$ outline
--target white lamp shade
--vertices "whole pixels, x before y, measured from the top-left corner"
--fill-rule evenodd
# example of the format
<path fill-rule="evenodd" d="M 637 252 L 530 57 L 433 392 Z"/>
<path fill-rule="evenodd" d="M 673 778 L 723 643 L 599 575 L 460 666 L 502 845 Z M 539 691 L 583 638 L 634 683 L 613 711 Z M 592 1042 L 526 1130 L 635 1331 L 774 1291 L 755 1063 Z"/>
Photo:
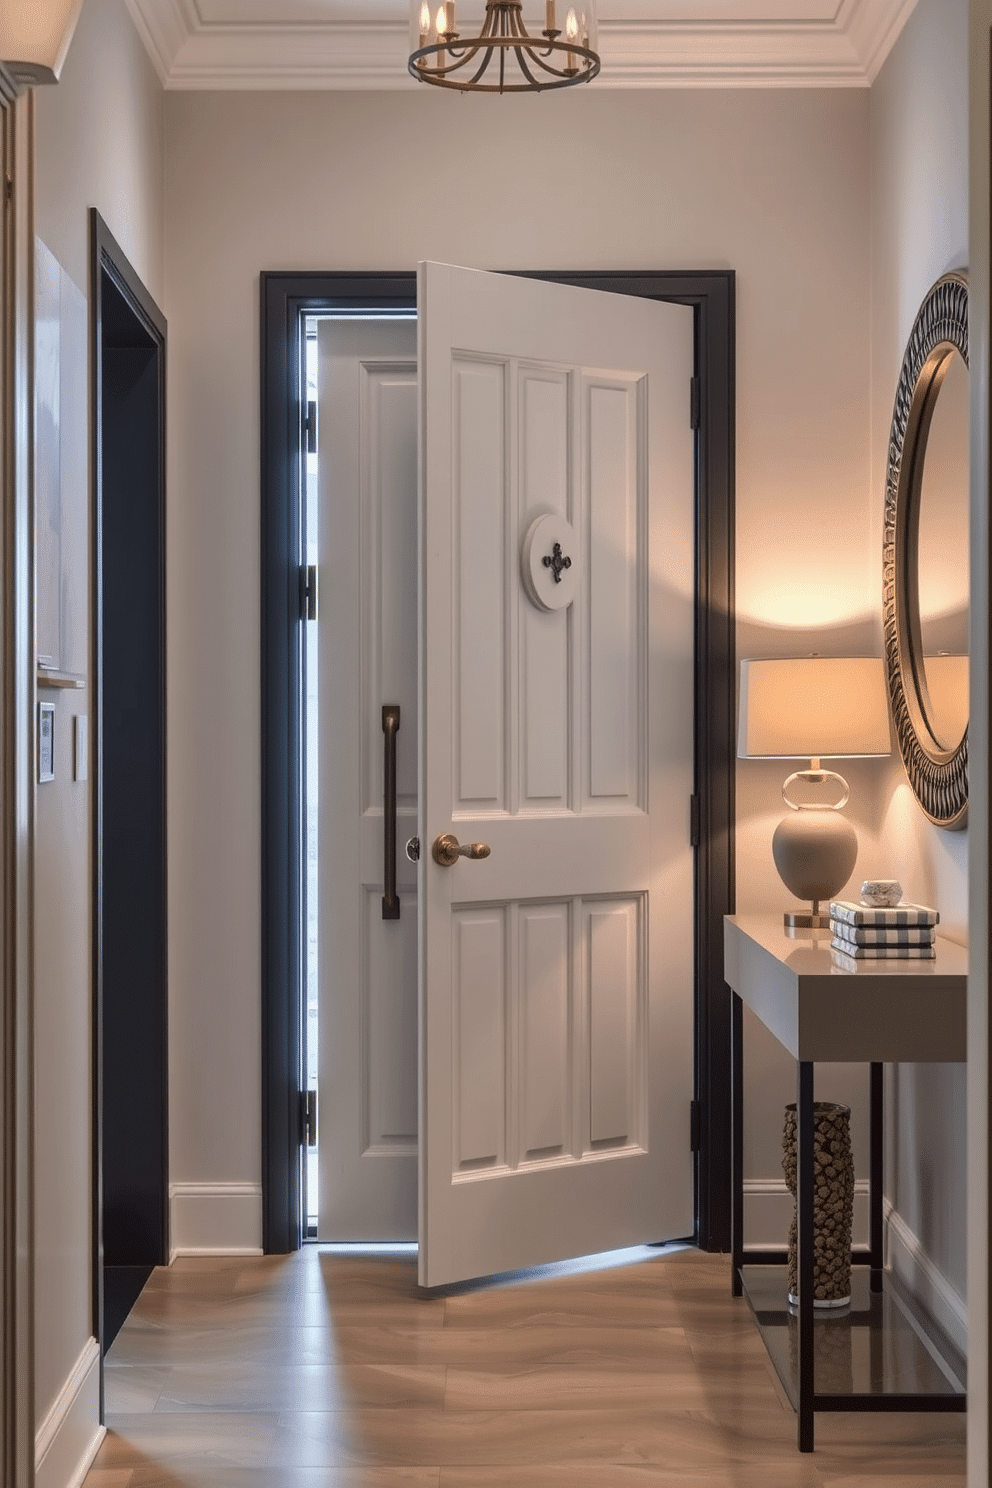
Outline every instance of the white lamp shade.
<path fill-rule="evenodd" d="M 0 7 L 0 61 L 20 83 L 50 83 L 58 80 L 82 7 L 83 0 L 2 0 Z"/>
<path fill-rule="evenodd" d="M 888 755 L 890 751 L 889 712 L 881 658 L 801 658 L 745 660 L 741 662 L 738 752 L 740 758 L 820 758 Z"/>

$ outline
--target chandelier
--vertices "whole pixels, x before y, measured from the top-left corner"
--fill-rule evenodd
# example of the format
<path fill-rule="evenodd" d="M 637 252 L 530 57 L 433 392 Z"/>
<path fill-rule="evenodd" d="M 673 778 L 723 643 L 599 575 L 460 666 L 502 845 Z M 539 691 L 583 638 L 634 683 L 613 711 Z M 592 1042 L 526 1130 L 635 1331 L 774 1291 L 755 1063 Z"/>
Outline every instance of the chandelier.
<path fill-rule="evenodd" d="M 485 0 L 484 15 L 479 17 L 480 0 L 459 0 L 459 9 L 476 13 L 464 32 L 459 29 L 454 0 L 410 0 L 411 50 L 408 67 L 414 78 L 434 85 L 464 91 L 499 92 L 527 92 L 566 87 L 592 79 L 600 72 L 600 58 L 596 50 L 596 26 L 592 0 L 581 0 L 566 10 L 563 29 L 558 26 L 557 0 L 545 0 L 544 30 L 529 32 L 523 20 L 523 0 Z"/>

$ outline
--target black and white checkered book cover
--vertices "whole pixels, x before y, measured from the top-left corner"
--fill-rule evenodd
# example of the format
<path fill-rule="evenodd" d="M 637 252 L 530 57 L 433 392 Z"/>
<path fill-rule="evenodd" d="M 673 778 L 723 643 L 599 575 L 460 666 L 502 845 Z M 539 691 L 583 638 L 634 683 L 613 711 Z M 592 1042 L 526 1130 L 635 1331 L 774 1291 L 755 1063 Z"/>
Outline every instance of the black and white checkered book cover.
<path fill-rule="evenodd" d="M 932 908 L 912 903 L 903 903 L 893 907 L 874 908 L 850 901 L 831 901 L 830 906 L 830 916 L 832 920 L 855 926 L 897 927 L 932 926 L 939 922 L 939 913 Z"/>
<path fill-rule="evenodd" d="M 932 945 L 935 937 L 935 927 L 931 925 L 885 926 L 858 926 L 831 918 L 831 928 L 834 939 L 855 946 L 885 945 L 889 946 L 908 945 Z"/>
<path fill-rule="evenodd" d="M 857 945 L 834 937 L 831 941 L 831 949 L 854 961 L 863 960 L 897 959 L 902 960 L 935 960 L 936 953 L 934 945 Z"/>

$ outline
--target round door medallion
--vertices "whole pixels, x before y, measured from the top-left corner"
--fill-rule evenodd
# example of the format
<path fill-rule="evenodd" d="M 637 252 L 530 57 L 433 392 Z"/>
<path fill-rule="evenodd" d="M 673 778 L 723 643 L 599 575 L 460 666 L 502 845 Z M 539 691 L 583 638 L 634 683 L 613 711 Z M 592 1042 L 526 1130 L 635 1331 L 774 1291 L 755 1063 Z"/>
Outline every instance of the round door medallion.
<path fill-rule="evenodd" d="M 574 530 L 566 519 L 556 514 L 546 514 L 534 519 L 527 531 L 521 548 L 521 576 L 528 597 L 537 608 L 547 611 L 562 610 L 572 603 L 578 586 L 579 573 L 578 546 Z"/>

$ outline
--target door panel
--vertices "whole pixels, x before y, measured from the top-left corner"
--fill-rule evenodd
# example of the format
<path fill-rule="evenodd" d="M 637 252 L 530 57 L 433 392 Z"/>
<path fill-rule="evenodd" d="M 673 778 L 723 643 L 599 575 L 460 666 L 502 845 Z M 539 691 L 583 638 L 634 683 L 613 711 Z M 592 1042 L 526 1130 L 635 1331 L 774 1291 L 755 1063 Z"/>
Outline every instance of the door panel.
<path fill-rule="evenodd" d="M 572 1152 L 572 1012 L 569 988 L 571 910 L 568 903 L 522 905 L 519 914 L 519 985 L 523 991 L 519 1043 L 519 1164 L 564 1157 Z"/>
<path fill-rule="evenodd" d="M 420 1277 L 429 1286 L 609 1247 L 691 1233 L 693 1210 L 689 1117 L 692 1086 L 692 856 L 687 831 L 693 780 L 693 466 L 688 414 L 693 317 L 689 309 L 434 265 L 421 265 L 419 313 L 421 405 L 421 1013 Z M 532 521 L 549 513 L 564 517 L 577 588 L 571 605 L 547 611 L 532 604 L 520 574 L 521 549 Z M 491 846 L 490 857 L 440 868 L 428 854 L 436 834 L 451 831 Z"/>
<path fill-rule="evenodd" d="M 321 603 L 318 625 L 319 671 L 319 1237 L 324 1240 L 410 1240 L 416 1238 L 417 1064 L 417 888 L 415 870 L 399 848 L 397 880 L 400 920 L 383 921 L 383 703 L 400 704 L 400 727 L 397 737 L 397 837 L 400 845 L 416 832 L 417 793 L 416 480 L 416 331 L 413 322 L 325 321 L 319 321 L 319 547 Z"/>
<path fill-rule="evenodd" d="M 452 453 L 459 474 L 455 490 L 469 499 L 455 501 L 451 513 L 455 554 L 453 624 L 457 661 L 452 674 L 456 761 L 453 814 L 506 810 L 507 642 L 503 574 L 505 566 L 505 508 L 503 492 L 507 477 L 503 432 L 505 424 L 505 367 L 500 364 L 457 358 L 452 363 L 452 401 L 458 413 L 458 441 Z"/>
<path fill-rule="evenodd" d="M 582 808 L 615 810 L 622 802 L 642 810 L 643 720 L 639 715 L 645 637 L 644 586 L 647 557 L 641 530 L 644 520 L 643 460 L 633 441 L 643 424 L 644 410 L 638 407 L 638 381 L 608 387 L 601 380 L 586 379 L 584 388 L 587 485 L 583 491 L 585 527 L 589 535 L 587 630 L 587 708 L 586 715 L 588 772 Z"/>
<path fill-rule="evenodd" d="M 520 615 L 520 811 L 568 807 L 570 795 L 569 765 L 570 743 L 569 699 L 571 643 L 570 619 L 566 611 L 540 613 L 530 605 Z M 566 369 L 523 365 L 519 369 L 519 410 L 524 510 L 543 509 L 571 520 L 568 468 L 569 411 L 572 394 L 570 375 Z"/>

